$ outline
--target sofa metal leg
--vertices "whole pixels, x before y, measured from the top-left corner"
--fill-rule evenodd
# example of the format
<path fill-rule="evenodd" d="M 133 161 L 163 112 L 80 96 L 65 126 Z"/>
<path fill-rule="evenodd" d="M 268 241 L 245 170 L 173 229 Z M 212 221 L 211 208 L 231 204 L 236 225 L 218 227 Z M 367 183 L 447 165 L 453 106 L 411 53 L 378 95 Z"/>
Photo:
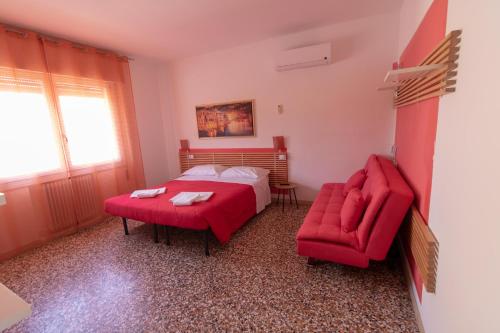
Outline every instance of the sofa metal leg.
<path fill-rule="evenodd" d="M 127 223 L 127 219 L 124 217 L 122 217 L 122 219 L 124 230 L 125 235 L 129 235 L 128 227 Z"/>

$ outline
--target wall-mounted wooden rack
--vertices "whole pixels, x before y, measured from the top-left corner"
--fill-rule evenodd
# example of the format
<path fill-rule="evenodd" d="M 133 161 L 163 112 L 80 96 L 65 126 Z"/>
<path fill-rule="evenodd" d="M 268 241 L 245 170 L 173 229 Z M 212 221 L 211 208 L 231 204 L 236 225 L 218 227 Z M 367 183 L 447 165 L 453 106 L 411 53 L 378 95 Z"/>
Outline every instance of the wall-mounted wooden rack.
<path fill-rule="evenodd" d="M 431 64 L 429 65 L 424 65 L 420 66 L 397 69 L 388 71 L 385 77 L 384 81 L 384 85 L 378 88 L 378 90 L 389 90 L 396 89 L 400 86 L 406 81 L 412 79 L 420 78 L 424 78 L 429 76 L 436 71 L 444 68 L 445 64 Z"/>
<path fill-rule="evenodd" d="M 405 244 L 410 248 L 423 281 L 425 287 L 428 292 L 434 293 L 436 288 L 437 267 L 439 243 L 427 224 L 425 223 L 423 218 L 416 207 L 412 206 L 405 221 L 404 222 L 401 229 L 401 235 Z"/>
<path fill-rule="evenodd" d="M 388 71 L 384 81 L 387 83 L 377 90 L 394 90 L 394 103 L 395 107 L 400 107 L 408 105 L 430 98 L 450 93 L 455 91 L 456 80 L 452 80 L 457 74 L 456 70 L 458 66 L 457 62 L 459 55 L 461 30 L 455 30 L 450 32 L 440 44 L 423 60 L 419 66 Z"/>

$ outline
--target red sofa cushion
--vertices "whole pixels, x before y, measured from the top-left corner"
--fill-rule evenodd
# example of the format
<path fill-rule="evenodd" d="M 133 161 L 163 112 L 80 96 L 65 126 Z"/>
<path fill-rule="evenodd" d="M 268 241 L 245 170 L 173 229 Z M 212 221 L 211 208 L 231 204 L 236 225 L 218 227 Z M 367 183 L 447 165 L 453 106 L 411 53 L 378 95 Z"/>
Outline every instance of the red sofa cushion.
<path fill-rule="evenodd" d="M 366 180 L 366 174 L 364 169 L 361 169 L 354 173 L 347 181 L 344 187 L 343 192 L 344 196 L 347 196 L 350 191 L 355 188 L 360 189 L 361 189 Z"/>
<path fill-rule="evenodd" d="M 378 164 L 377 160 L 377 156 L 375 154 L 371 154 L 373 155 L 370 155 L 365 165 L 364 169 L 367 175 L 367 177 L 370 177 L 371 171 L 375 168 L 376 168 Z"/>
<path fill-rule="evenodd" d="M 357 229 L 362 214 L 365 206 L 365 203 L 361 191 L 357 188 L 353 188 L 348 194 L 344 202 L 343 206 L 341 210 L 341 227 L 344 232 L 351 232 Z"/>
<path fill-rule="evenodd" d="M 358 239 L 360 246 L 361 250 L 365 250 L 368 241 L 368 237 L 370 233 L 372 227 L 380 210 L 386 199 L 389 193 L 389 188 L 385 185 L 381 185 L 375 189 L 371 196 L 371 200 L 368 204 L 364 215 L 358 227 L 357 231 Z"/>
<path fill-rule="evenodd" d="M 386 178 L 376 157 L 370 157 L 367 164 L 367 171 L 368 177 L 362 189 L 362 193 L 365 200 L 366 210 L 357 230 L 358 238 L 361 250 L 365 250 L 372 227 L 379 212 L 389 192 Z"/>
<path fill-rule="evenodd" d="M 365 168 L 367 176 L 367 179 L 364 184 L 361 191 L 362 191 L 366 204 L 369 205 L 374 192 L 378 188 L 383 187 L 387 187 L 387 181 L 385 176 L 375 155 L 371 155 L 369 159 Z"/>
<path fill-rule="evenodd" d="M 318 195 L 310 209 L 302 225 L 297 234 L 297 240 L 308 240 L 330 242 L 347 245 L 357 249 L 358 245 L 357 237 L 355 232 L 351 232 L 347 233 L 342 230 L 341 225 L 341 211 L 345 198 L 342 192 L 344 185 L 340 184 L 327 183 L 323 185 Z"/>
<path fill-rule="evenodd" d="M 385 175 L 390 191 L 381 209 L 377 215 L 377 219 L 370 232 L 367 245 L 365 252 L 371 259 L 380 260 L 384 259 L 401 224 L 413 200 L 414 194 L 397 169 L 390 160 L 379 156 L 378 161 Z"/>

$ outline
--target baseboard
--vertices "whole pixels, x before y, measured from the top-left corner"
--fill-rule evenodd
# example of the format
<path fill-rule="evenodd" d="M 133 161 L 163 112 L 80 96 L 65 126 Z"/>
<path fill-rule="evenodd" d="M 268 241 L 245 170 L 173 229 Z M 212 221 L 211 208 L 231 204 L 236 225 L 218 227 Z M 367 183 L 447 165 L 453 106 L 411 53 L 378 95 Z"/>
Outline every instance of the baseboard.
<path fill-rule="evenodd" d="M 416 291 L 414 288 L 414 283 L 412 277 L 411 270 L 407 259 L 405 250 L 400 238 L 397 236 L 397 242 L 400 252 L 400 256 L 403 269 L 408 288 L 408 292 L 410 296 L 412 302 L 412 306 L 414 311 L 417 324 L 420 332 L 425 333 L 425 331 L 418 304 L 419 301 L 416 296 Z"/>

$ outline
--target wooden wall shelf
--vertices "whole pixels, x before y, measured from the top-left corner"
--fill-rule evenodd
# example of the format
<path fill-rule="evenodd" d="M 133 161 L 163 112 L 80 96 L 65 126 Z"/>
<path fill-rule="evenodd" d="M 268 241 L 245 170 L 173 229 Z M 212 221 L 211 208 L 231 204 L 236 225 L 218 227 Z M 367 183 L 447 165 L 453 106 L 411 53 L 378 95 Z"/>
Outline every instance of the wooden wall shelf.
<path fill-rule="evenodd" d="M 415 260 L 416 265 L 421 275 L 426 290 L 431 293 L 435 293 L 436 287 L 437 267 L 439 247 L 439 243 L 434 235 L 415 206 L 412 206 L 405 221 L 404 222 L 401 229 L 401 234 L 404 242 L 410 248 Z"/>
<path fill-rule="evenodd" d="M 453 30 L 445 38 L 422 62 L 419 66 L 388 71 L 384 81 L 387 83 L 383 86 L 378 88 L 378 90 L 394 90 L 394 107 L 401 107 L 434 97 L 441 96 L 455 91 L 456 80 L 452 79 L 458 74 L 456 70 L 458 66 L 457 62 L 459 55 L 461 30 Z"/>
<path fill-rule="evenodd" d="M 438 70 L 442 69 L 447 65 L 443 64 L 432 64 L 428 65 L 424 65 L 420 66 L 397 69 L 388 71 L 385 77 L 384 81 L 385 85 L 379 88 L 379 90 L 385 90 L 390 88 L 392 89 L 396 89 L 400 86 L 406 81 L 411 79 L 422 78 L 428 77 L 434 73 Z"/>

